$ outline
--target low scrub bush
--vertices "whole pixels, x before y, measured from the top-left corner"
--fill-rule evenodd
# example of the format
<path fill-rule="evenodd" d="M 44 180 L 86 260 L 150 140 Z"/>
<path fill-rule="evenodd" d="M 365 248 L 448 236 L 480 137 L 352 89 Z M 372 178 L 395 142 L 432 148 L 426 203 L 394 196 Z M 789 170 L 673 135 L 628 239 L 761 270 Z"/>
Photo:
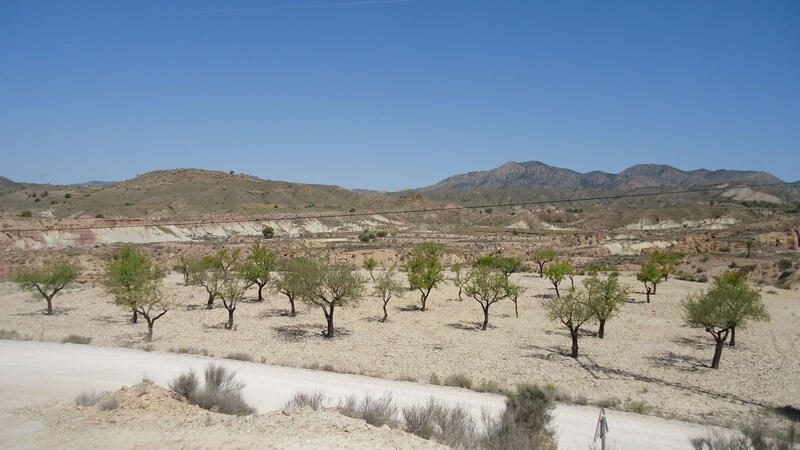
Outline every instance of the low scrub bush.
<path fill-rule="evenodd" d="M 11 340 L 24 341 L 31 340 L 31 338 L 23 335 L 19 333 L 15 330 L 10 330 L 0 329 L 0 340 Z"/>
<path fill-rule="evenodd" d="M 92 337 L 80 336 L 81 335 L 72 334 L 63 338 L 61 342 L 66 343 L 86 345 L 92 341 Z"/>
<path fill-rule="evenodd" d="M 345 415 L 354 418 L 365 420 L 368 424 L 379 427 L 386 424 L 390 424 L 394 423 L 398 410 L 390 393 L 379 397 L 365 396 L 360 401 L 354 396 L 349 396 L 339 407 L 340 412 Z"/>
<path fill-rule="evenodd" d="M 499 418 L 491 418 L 484 416 L 487 433 L 482 446 L 491 449 L 552 449 L 556 448 L 554 435 L 550 425 L 554 404 L 550 394 L 538 386 L 527 384 L 522 384 L 517 386 L 516 390 L 508 395 L 506 402 L 506 408 Z"/>
<path fill-rule="evenodd" d="M 105 391 L 97 392 L 93 390 L 89 391 L 85 391 L 81 393 L 76 397 L 75 401 L 76 405 L 84 407 L 88 407 L 95 406 L 103 400 L 113 395 L 109 391 Z"/>
<path fill-rule="evenodd" d="M 469 411 L 459 406 L 449 408 L 431 398 L 427 404 L 403 408 L 403 416 L 406 426 L 406 431 L 426 439 L 432 439 L 454 448 L 471 448 L 476 438 L 476 425 Z"/>
<path fill-rule="evenodd" d="M 200 388 L 196 375 L 191 371 L 178 377 L 169 384 L 170 390 L 178 397 L 204 409 L 231 415 L 247 415 L 255 413 L 255 409 L 246 403 L 241 396 L 241 391 L 244 387 L 244 383 L 235 380 L 235 372 L 229 371 L 225 367 L 209 364 L 204 373 L 204 386 Z"/>
<path fill-rule="evenodd" d="M 652 410 L 652 406 L 647 403 L 648 402 L 642 401 L 630 401 L 627 406 L 627 409 L 632 412 L 639 414 L 648 414 Z"/>
<path fill-rule="evenodd" d="M 439 377 L 436 373 L 431 373 L 431 374 L 429 377 L 429 383 L 435 385 L 441 385 L 442 383 L 441 379 Z"/>
<path fill-rule="evenodd" d="M 208 350 L 204 349 L 200 349 L 192 347 L 180 347 L 178 348 L 173 348 L 169 349 L 169 352 L 196 355 L 209 356 L 211 355 Z"/>
<path fill-rule="evenodd" d="M 462 388 L 471 389 L 473 385 L 472 379 L 468 375 L 461 373 L 456 373 L 458 374 L 453 374 L 445 378 L 443 384 L 447 386 L 461 387 Z"/>
<path fill-rule="evenodd" d="M 324 394 L 321 392 L 296 392 L 293 396 L 285 405 L 285 409 L 290 410 L 308 408 L 316 411 L 322 408 L 325 398 Z"/>
<path fill-rule="evenodd" d="M 504 394 L 505 390 L 499 383 L 493 380 L 486 380 L 479 385 L 474 388 L 475 391 L 480 392 L 499 394 Z"/>
<path fill-rule="evenodd" d="M 241 361 L 253 361 L 252 357 L 248 354 L 240 352 L 236 352 L 238 353 L 232 353 L 228 355 L 224 358 L 229 359 Z"/>

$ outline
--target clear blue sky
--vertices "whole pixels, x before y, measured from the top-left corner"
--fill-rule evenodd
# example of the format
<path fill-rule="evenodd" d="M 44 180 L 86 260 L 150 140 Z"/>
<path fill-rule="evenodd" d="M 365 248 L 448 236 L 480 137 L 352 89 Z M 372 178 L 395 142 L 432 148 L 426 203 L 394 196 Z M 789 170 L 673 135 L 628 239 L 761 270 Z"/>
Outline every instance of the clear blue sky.
<path fill-rule="evenodd" d="M 265 178 L 390 190 L 428 185 L 455 173 L 493 168 L 505 162 L 535 160 L 583 171 L 596 169 L 616 172 L 636 163 L 667 163 L 683 169 L 720 168 L 767 170 L 788 181 L 800 178 L 800 1 L 586 1 L 423 0 L 409 1 L 266 0 L 249 2 L 159 1 L 100 2 L 0 0 L 0 174 L 18 181 L 67 183 L 126 179 L 154 169 L 194 167 L 244 172 Z"/>

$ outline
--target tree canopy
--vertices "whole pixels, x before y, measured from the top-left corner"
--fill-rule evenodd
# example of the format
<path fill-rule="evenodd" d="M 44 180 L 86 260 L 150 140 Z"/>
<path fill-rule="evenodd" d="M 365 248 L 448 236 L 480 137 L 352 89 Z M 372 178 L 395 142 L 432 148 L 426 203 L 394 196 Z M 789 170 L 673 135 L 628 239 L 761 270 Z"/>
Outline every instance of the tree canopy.
<path fill-rule="evenodd" d="M 26 290 L 31 290 L 40 295 L 46 300 L 47 307 L 46 312 L 47 315 L 53 315 L 53 310 L 52 301 L 54 296 L 79 276 L 81 271 L 79 266 L 66 261 L 57 260 L 49 263 L 42 268 L 36 269 L 24 270 L 16 274 L 14 281 L 22 288 Z"/>
<path fill-rule="evenodd" d="M 430 293 L 444 278 L 444 268 L 440 260 L 445 248 L 441 244 L 433 243 L 422 243 L 415 246 L 402 269 L 407 272 L 407 276 L 409 283 L 411 289 L 419 290 L 421 294 L 420 302 L 422 311 L 426 310 L 426 303 Z"/>

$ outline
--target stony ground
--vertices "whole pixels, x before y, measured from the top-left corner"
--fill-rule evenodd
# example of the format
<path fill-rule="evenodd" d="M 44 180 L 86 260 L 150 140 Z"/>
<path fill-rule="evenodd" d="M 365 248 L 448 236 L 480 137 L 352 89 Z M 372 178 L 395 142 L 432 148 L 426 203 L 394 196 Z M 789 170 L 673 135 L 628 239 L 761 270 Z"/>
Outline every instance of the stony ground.
<path fill-rule="evenodd" d="M 299 367 L 331 366 L 334 370 L 426 382 L 435 374 L 440 380 L 457 373 L 466 374 L 477 384 L 491 380 L 508 387 L 520 382 L 551 383 L 578 401 L 600 402 L 630 409 L 644 402 L 660 415 L 720 424 L 738 424 L 764 414 L 764 407 L 787 405 L 800 406 L 800 329 L 796 325 L 800 308 L 798 292 L 767 288 L 762 292 L 773 320 L 768 323 L 755 323 L 738 332 L 736 348 L 726 347 L 719 371 L 708 368 L 713 351 L 713 341 L 704 331 L 686 328 L 682 323 L 680 303 L 687 294 L 705 289 L 706 284 L 672 280 L 662 284 L 650 304 L 645 303 L 640 284 L 628 275 L 622 278 L 633 290 L 618 316 L 607 323 L 605 340 L 595 337 L 595 324 L 588 325 L 580 338 L 580 359 L 565 357 L 570 343 L 566 329 L 547 319 L 539 299 L 552 293 L 551 285 L 534 274 L 515 275 L 528 289 L 519 304 L 519 318 L 515 318 L 513 304 L 506 300 L 491 307 L 490 327 L 486 332 L 477 329 L 483 314 L 474 299 L 457 300 L 457 290 L 450 283 L 432 293 L 425 313 L 413 309 L 419 295 L 411 291 L 391 302 L 389 321 L 380 324 L 381 301 L 369 296 L 357 307 L 336 310 L 337 337 L 328 341 L 320 336 L 325 323 L 321 310 L 300 305 L 298 317 L 287 316 L 288 301 L 282 295 L 270 294 L 264 303 L 244 302 L 236 312 L 234 331 L 222 328 L 228 313 L 222 306 L 206 311 L 204 289 L 182 286 L 176 274 L 167 278 L 168 291 L 183 305 L 157 322 L 151 350 L 191 348 L 219 356 L 243 352 L 256 361 Z M 42 316 L 44 302 L 6 282 L 0 285 L 0 329 L 14 330 L 33 339 L 60 340 L 69 333 L 93 337 L 91 344 L 144 348 L 145 323 L 129 324 L 126 311 L 114 305 L 100 286 L 78 285 L 55 299 L 57 315 Z"/>
<path fill-rule="evenodd" d="M 210 412 L 174 399 L 166 390 L 151 384 L 145 383 L 130 387 L 124 387 L 114 394 L 120 404 L 115 410 L 103 411 L 97 407 L 83 407 L 65 403 L 14 409 L 0 416 L 0 444 L 6 448 L 34 448 L 38 449 L 61 448 L 163 448 L 167 449 L 200 448 L 330 449 L 338 448 L 359 449 L 388 448 L 445 448 L 434 443 L 397 430 L 373 427 L 360 420 L 351 419 L 332 410 L 314 411 L 306 409 L 289 412 L 278 411 L 262 415 L 238 417 Z"/>

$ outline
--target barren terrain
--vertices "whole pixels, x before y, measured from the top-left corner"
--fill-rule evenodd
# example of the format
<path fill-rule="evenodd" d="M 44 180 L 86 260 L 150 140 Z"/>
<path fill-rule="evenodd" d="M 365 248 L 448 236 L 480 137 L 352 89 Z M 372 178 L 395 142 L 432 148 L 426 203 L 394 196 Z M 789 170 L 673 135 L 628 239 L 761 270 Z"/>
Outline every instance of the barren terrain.
<path fill-rule="evenodd" d="M 736 348 L 725 347 L 719 372 L 708 368 L 714 342 L 702 331 L 683 327 L 679 303 L 689 293 L 703 289 L 706 284 L 675 280 L 663 283 L 650 304 L 645 303 L 638 282 L 626 275 L 623 280 L 633 288 L 629 303 L 606 325 L 606 339 L 595 338 L 593 324 L 586 327 L 580 340 L 580 358 L 575 360 L 564 355 L 570 341 L 566 329 L 546 318 L 538 299 L 553 292 L 549 283 L 532 273 L 514 275 L 529 289 L 520 301 L 520 318 L 515 318 L 512 302 L 505 300 L 492 307 L 489 331 L 476 329 L 482 315 L 479 306 L 472 299 L 457 300 L 457 291 L 450 283 L 433 292 L 428 312 L 414 310 L 418 295 L 412 291 L 391 303 L 389 321 L 379 324 L 380 301 L 369 296 L 356 308 L 337 309 L 336 317 L 337 337 L 327 340 L 321 337 L 324 320 L 319 310 L 302 306 L 297 317 L 288 317 L 286 298 L 272 294 L 264 303 L 246 302 L 236 311 L 234 331 L 222 328 L 228 314 L 221 306 L 209 312 L 203 308 L 206 297 L 202 288 L 183 286 L 178 275 L 168 277 L 168 291 L 184 305 L 156 322 L 154 343 L 146 347 L 143 341 L 145 324 L 128 324 L 128 312 L 114 305 L 102 288 L 88 284 L 73 288 L 56 299 L 56 316 L 41 315 L 43 303 L 9 283 L 0 284 L 0 305 L 6 313 L 0 319 L 0 329 L 15 330 L 34 339 L 59 341 L 70 333 L 92 337 L 92 344 L 143 348 L 164 351 L 204 351 L 222 357 L 232 353 L 245 353 L 257 362 L 299 367 L 318 367 L 373 376 L 428 382 L 434 373 L 439 379 L 461 372 L 469 376 L 476 385 L 493 380 L 506 388 L 520 382 L 551 383 L 580 403 L 588 401 L 628 408 L 632 402 L 647 402 L 657 414 L 696 421 L 734 425 L 766 414 L 765 407 L 800 404 L 800 348 L 795 344 L 800 336 L 796 323 L 800 305 L 796 291 L 770 289 L 763 294 L 773 321 L 753 324 L 739 332 Z"/>

